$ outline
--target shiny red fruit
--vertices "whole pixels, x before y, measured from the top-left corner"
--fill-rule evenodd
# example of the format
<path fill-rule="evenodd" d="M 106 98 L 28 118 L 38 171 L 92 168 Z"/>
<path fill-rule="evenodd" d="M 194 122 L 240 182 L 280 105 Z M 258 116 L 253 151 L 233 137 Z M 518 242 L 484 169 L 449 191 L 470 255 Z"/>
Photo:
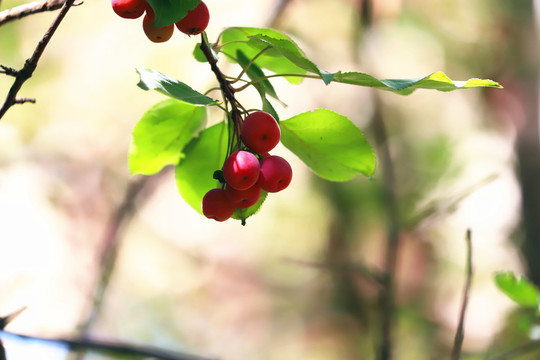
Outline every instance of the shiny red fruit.
<path fill-rule="evenodd" d="M 118 15 L 123 18 L 134 19 L 140 17 L 145 11 L 147 0 L 111 0 L 111 4 L 114 12 Z"/>
<path fill-rule="evenodd" d="M 271 193 L 280 191 L 288 187 L 292 179 L 292 169 L 289 163 L 284 158 L 277 156 L 270 156 L 261 160 L 260 171 L 260 175 L 258 181 L 258 185 L 264 190 Z"/>
<path fill-rule="evenodd" d="M 247 147 L 258 154 L 263 154 L 267 153 L 275 147 L 280 142 L 281 132 L 278 123 L 272 115 L 266 112 L 258 111 L 250 114 L 243 120 L 240 131 L 242 140 Z"/>
<path fill-rule="evenodd" d="M 150 14 L 147 12 L 143 19 L 143 29 L 148 39 L 156 43 L 160 43 L 165 42 L 171 38 L 174 32 L 174 25 L 171 25 L 163 27 L 156 28 L 152 27 L 153 20 Z"/>
<path fill-rule="evenodd" d="M 228 185 L 225 188 L 225 192 L 226 196 L 229 201 L 234 207 L 238 209 L 242 209 L 247 208 L 255 204 L 259 200 L 261 193 L 261 188 L 256 183 L 255 185 L 245 190 L 237 190 L 232 187 Z"/>
<path fill-rule="evenodd" d="M 186 16 L 182 19 L 176 23 L 176 27 L 182 32 L 188 35 L 195 35 L 199 34 L 205 30 L 209 22 L 209 11 L 205 3 L 201 1 L 194 9 L 190 10 Z"/>
<path fill-rule="evenodd" d="M 237 190 L 245 190 L 253 186 L 258 180 L 260 169 L 259 161 L 255 155 L 246 151 L 237 151 L 229 156 L 225 161 L 223 167 L 223 176 L 227 184 Z"/>
<path fill-rule="evenodd" d="M 216 220 L 221 222 L 226 220 L 230 218 L 234 213 L 235 209 L 228 200 L 225 194 L 225 190 L 218 188 L 208 191 L 204 196 L 202 202 L 202 211 L 204 215 L 208 218 Z"/>

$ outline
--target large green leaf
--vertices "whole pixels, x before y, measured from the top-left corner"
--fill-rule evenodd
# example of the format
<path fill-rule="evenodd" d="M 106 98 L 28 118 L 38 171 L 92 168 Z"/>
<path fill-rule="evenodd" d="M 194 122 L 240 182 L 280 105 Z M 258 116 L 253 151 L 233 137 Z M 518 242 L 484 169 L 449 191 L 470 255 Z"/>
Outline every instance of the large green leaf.
<path fill-rule="evenodd" d="M 334 181 L 347 181 L 360 174 L 371 176 L 375 168 L 375 158 L 373 150 L 361 131 L 346 117 L 326 109 L 319 109 L 315 111 L 303 113 L 286 120 L 279 121 L 282 132 L 281 142 L 295 154 L 320 177 Z"/>
<path fill-rule="evenodd" d="M 152 175 L 158 172 L 167 165 L 176 164 L 183 155 L 182 151 L 184 147 L 202 127 L 206 120 L 206 108 L 189 104 L 172 99 L 168 99 L 156 104 L 147 111 L 136 125 L 133 131 L 129 152 L 129 167 L 132 174 Z"/>
<path fill-rule="evenodd" d="M 155 90 L 170 97 L 195 105 L 214 105 L 219 102 L 196 91 L 187 85 L 177 80 L 155 70 L 151 69 L 143 69 L 139 68 L 136 69 L 140 76 L 140 81 L 137 85 L 144 90 Z"/>
<path fill-rule="evenodd" d="M 204 130 L 200 133 L 199 137 L 192 140 L 185 148 L 185 157 L 181 159 L 176 169 L 176 182 L 179 192 L 186 202 L 197 211 L 202 214 L 201 205 L 203 196 L 210 190 L 219 186 L 219 182 L 213 178 L 214 171 L 221 169 L 226 156 L 227 146 L 227 139 L 226 124 L 222 122 Z"/>
<path fill-rule="evenodd" d="M 499 289 L 520 306 L 534 308 L 538 308 L 540 303 L 540 294 L 538 289 L 529 281 L 523 277 L 518 278 L 511 272 L 500 272 L 495 275 L 495 282 Z"/>
<path fill-rule="evenodd" d="M 154 27 L 161 27 L 170 25 L 180 20 L 187 15 L 188 11 L 194 9 L 202 0 L 148 0 L 148 2 L 151 6 L 154 11 L 155 15 L 155 20 L 153 24 Z"/>
<path fill-rule="evenodd" d="M 449 91 L 477 87 L 487 87 L 502 88 L 502 86 L 496 82 L 491 80 L 473 78 L 466 81 L 455 81 L 450 79 L 442 72 L 437 72 L 420 79 L 385 79 L 379 80 L 368 74 L 356 72 L 337 72 L 334 76 L 332 81 L 355 85 L 373 87 L 394 92 L 403 95 L 409 95 L 417 89 L 433 89 L 441 91 Z"/>
<path fill-rule="evenodd" d="M 263 28 L 241 27 L 232 27 L 227 29 L 222 33 L 221 40 L 221 51 L 228 56 L 229 60 L 236 61 L 235 56 L 240 49 L 249 59 L 252 59 L 264 49 L 272 44 L 265 44 L 259 41 L 255 41 L 250 37 L 265 36 L 279 40 L 285 40 L 292 41 L 288 36 L 275 30 Z M 306 74 L 306 70 L 292 62 L 277 51 L 265 51 L 265 53 L 257 58 L 255 62 L 258 66 L 276 73 L 281 73 Z M 288 81 L 295 84 L 301 83 L 303 79 L 300 77 L 287 77 Z"/>

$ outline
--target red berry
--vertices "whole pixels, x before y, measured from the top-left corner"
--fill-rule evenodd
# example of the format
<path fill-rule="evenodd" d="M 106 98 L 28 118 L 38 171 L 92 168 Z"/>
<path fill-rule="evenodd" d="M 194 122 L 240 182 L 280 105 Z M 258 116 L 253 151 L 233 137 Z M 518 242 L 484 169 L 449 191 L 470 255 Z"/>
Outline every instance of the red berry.
<path fill-rule="evenodd" d="M 163 27 L 156 28 L 152 27 L 153 19 L 152 21 L 151 15 L 147 12 L 143 19 L 143 29 L 145 33 L 149 40 L 153 42 L 158 43 L 164 42 L 168 40 L 172 37 L 174 30 L 174 25 L 171 25 Z"/>
<path fill-rule="evenodd" d="M 275 147 L 280 142 L 281 132 L 278 124 L 274 117 L 268 113 L 262 111 L 258 111 L 250 114 L 246 117 L 242 123 L 240 131 L 243 142 L 248 148 L 259 154 L 267 153 Z"/>
<path fill-rule="evenodd" d="M 205 30 L 209 22 L 209 11 L 205 3 L 201 1 L 194 9 L 190 10 L 186 16 L 182 19 L 176 23 L 176 27 L 182 32 L 188 35 L 195 35 L 199 34 Z"/>
<path fill-rule="evenodd" d="M 118 15 L 123 18 L 134 19 L 140 17 L 145 11 L 146 4 L 146 0 L 111 0 L 112 7 L 114 12 Z"/>
<path fill-rule="evenodd" d="M 264 190 L 271 193 L 280 191 L 286 188 L 290 183 L 292 179 L 292 169 L 289 163 L 281 157 L 277 156 L 270 156 L 261 160 L 260 173 L 258 184 Z"/>
<path fill-rule="evenodd" d="M 225 161 L 223 167 L 223 176 L 225 180 L 229 185 L 237 190 L 245 190 L 253 186 L 257 181 L 259 176 L 260 168 L 259 162 L 256 156 L 249 152 L 245 151 L 239 151 L 230 155 Z"/>
<path fill-rule="evenodd" d="M 230 218 L 234 213 L 235 209 L 228 200 L 225 194 L 225 190 L 218 188 L 208 191 L 204 196 L 202 202 L 202 211 L 204 215 L 208 218 L 216 220 L 221 222 L 226 220 Z"/>
<path fill-rule="evenodd" d="M 234 207 L 238 209 L 242 209 L 247 208 L 253 205 L 259 200 L 261 192 L 261 188 L 256 184 L 251 187 L 245 190 L 237 190 L 232 187 L 228 185 L 225 188 L 225 192 L 226 196 L 229 201 Z"/>

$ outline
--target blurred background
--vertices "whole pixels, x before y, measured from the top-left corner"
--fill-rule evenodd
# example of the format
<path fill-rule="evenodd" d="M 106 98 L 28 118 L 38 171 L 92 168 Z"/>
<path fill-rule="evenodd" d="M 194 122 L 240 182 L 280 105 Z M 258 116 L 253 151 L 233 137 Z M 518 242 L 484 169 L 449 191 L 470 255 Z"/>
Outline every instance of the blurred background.
<path fill-rule="evenodd" d="M 149 42 L 143 34 L 141 20 L 124 20 L 114 14 L 108 1 L 89 1 L 70 10 L 46 50 L 33 77 L 25 83 L 18 95 L 37 98 L 37 104 L 14 105 L 0 122 L 0 316 L 28 307 L 7 329 L 12 332 L 38 336 L 97 336 L 104 339 L 145 344 L 222 359 L 310 359 L 315 360 L 374 359 L 380 331 L 378 286 L 364 274 L 340 265 L 383 268 L 386 239 L 393 226 L 399 228 L 394 359 L 446 359 L 452 347 L 465 277 L 466 231 L 471 229 L 475 273 L 466 320 L 464 354 L 473 356 L 510 349 L 523 343 L 535 333 L 535 324 L 493 285 L 493 272 L 507 270 L 526 275 L 540 286 L 540 172 L 538 112 L 538 49 L 536 1 L 471 0 L 291 0 L 205 0 L 212 15 L 207 33 L 211 41 L 227 26 L 273 27 L 291 35 L 314 62 L 327 71 L 363 71 L 379 78 L 420 78 L 442 70 L 452 79 L 489 78 L 501 83 L 505 89 L 473 89 L 446 93 L 422 90 L 405 97 L 388 92 L 308 80 L 297 86 L 276 79 L 275 88 L 288 107 L 275 106 L 282 119 L 316 108 L 328 108 L 351 118 L 375 148 L 389 148 L 391 163 L 379 163 L 373 179 L 361 178 L 345 183 L 331 183 L 317 178 L 283 146 L 275 151 L 293 164 L 294 178 L 288 190 L 270 196 L 259 213 L 243 227 L 236 221 L 218 223 L 204 218 L 188 206 L 178 194 L 171 167 L 148 179 L 130 176 L 126 159 L 132 129 L 145 110 L 165 96 L 138 88 L 135 67 L 153 68 L 185 82 L 202 93 L 216 84 L 208 64 L 197 63 L 190 54 L 199 39 L 178 33 L 163 45 Z M 54 18 L 55 12 L 35 15 L 0 26 L 0 64 L 20 69 Z M 66 351 L 49 345 L 4 338 L 8 359 L 66 359 Z M 393 171 L 395 203 L 385 191 L 385 167 Z M 247 108 L 260 107 L 256 94 L 247 92 L 241 100 Z M 0 76 L 0 97 L 5 97 L 13 78 Z M 226 73 L 237 74 L 238 70 L 223 60 L 219 62 Z M 0 11 L 25 2 L 2 0 Z M 88 353 L 78 358 L 107 359 L 102 355 Z M 382 138 L 375 123 L 384 124 L 387 132 Z M 216 122 L 222 116 L 213 109 L 210 114 Z M 540 359 L 539 352 L 521 358 Z"/>

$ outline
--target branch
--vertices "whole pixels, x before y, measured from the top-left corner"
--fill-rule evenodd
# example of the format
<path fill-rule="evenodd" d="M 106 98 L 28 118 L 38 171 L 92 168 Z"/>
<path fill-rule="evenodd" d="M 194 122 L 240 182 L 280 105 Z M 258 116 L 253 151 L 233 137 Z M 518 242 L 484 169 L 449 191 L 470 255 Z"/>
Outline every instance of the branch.
<path fill-rule="evenodd" d="M 375 141 L 380 154 L 380 162 L 382 166 L 383 181 L 382 186 L 382 195 L 388 216 L 387 223 L 387 233 L 385 251 L 384 267 L 385 271 L 384 277 L 384 286 L 381 292 L 380 297 L 381 337 L 379 348 L 377 354 L 377 360 L 388 360 L 392 359 L 393 344 L 392 343 L 392 329 L 395 316 L 395 274 L 397 265 L 399 238 L 399 228 L 400 226 L 398 206 L 395 191 L 395 177 L 393 164 L 388 143 L 388 138 L 386 128 L 380 112 L 380 101 L 376 97 L 375 109 L 375 113 L 372 124 L 373 128 Z"/>
<path fill-rule="evenodd" d="M 154 177 L 141 177 L 131 182 L 128 186 L 122 200 L 109 219 L 104 231 L 102 242 L 102 248 L 99 255 L 100 263 L 99 273 L 97 277 L 91 300 L 86 311 L 86 318 L 79 324 L 78 329 L 80 335 L 83 339 L 99 316 L 102 309 L 104 297 L 109 285 L 116 261 L 122 233 L 126 226 L 132 218 L 135 212 L 136 203 L 149 195 L 149 188 L 147 185 L 152 182 L 157 181 L 167 172 L 163 171 Z M 80 354 L 76 357 L 80 360 L 84 354 Z"/>
<path fill-rule="evenodd" d="M 85 338 L 50 338 L 24 335 L 2 331 L 4 333 L 26 340 L 35 340 L 59 344 L 67 346 L 69 350 L 75 350 L 82 349 L 113 353 L 120 355 L 128 355 L 147 358 L 166 360 L 210 360 L 210 358 L 201 357 L 201 356 L 185 354 L 161 349 L 156 347 L 146 346 L 141 346 L 132 344 L 113 342 L 101 340 Z M 2 349 L 0 345 L 0 360 L 3 360 L 1 356 Z"/>
<path fill-rule="evenodd" d="M 53 11 L 59 9 L 63 6 L 66 0 L 42 0 L 20 5 L 0 12 L 0 26 L 5 24 L 11 21 L 20 19 L 29 15 L 35 14 L 40 12 Z"/>
<path fill-rule="evenodd" d="M 10 107 L 17 103 L 16 100 L 18 91 L 20 90 L 25 81 L 29 79 L 32 75 L 37 66 L 39 60 L 54 33 L 65 16 L 73 4 L 75 0 L 66 0 L 61 10 L 45 34 L 36 47 L 31 57 L 25 61 L 24 67 L 20 70 L 18 70 L 15 76 L 15 80 L 9 91 L 7 96 L 0 108 L 0 120 Z M 5 66 L 1 68 L 5 70 Z"/>
<path fill-rule="evenodd" d="M 484 360 L 508 360 L 515 359 L 523 355 L 531 353 L 540 349 L 540 343 L 539 339 L 534 341 L 531 341 L 524 344 L 501 354 L 492 356 L 488 355 L 484 357 Z"/>
<path fill-rule="evenodd" d="M 461 356 L 461 352 L 464 336 L 464 322 L 466 310 L 467 308 L 470 290 L 473 275 L 472 250 L 471 231 L 467 229 L 466 238 L 467 252 L 466 275 L 466 279 L 461 307 L 458 327 L 456 331 L 452 353 L 451 360 L 459 360 Z"/>

